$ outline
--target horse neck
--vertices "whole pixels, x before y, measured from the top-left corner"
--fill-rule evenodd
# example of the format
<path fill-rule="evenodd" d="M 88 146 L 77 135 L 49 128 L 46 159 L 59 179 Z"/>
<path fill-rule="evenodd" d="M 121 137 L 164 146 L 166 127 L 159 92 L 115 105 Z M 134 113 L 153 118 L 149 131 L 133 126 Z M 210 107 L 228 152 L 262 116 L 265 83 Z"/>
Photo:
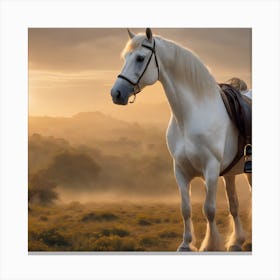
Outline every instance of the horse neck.
<path fill-rule="evenodd" d="M 163 86 L 174 116 L 179 124 L 185 125 L 183 124 L 192 118 L 193 114 L 201 112 L 201 109 L 205 108 L 205 102 L 207 102 L 208 106 L 217 106 L 217 102 L 220 102 L 219 98 L 217 85 L 214 79 L 211 75 L 208 70 L 200 61 L 197 57 L 189 51 L 178 46 L 171 42 L 161 39 L 157 41 L 157 55 L 159 62 L 160 73 L 159 80 Z"/>

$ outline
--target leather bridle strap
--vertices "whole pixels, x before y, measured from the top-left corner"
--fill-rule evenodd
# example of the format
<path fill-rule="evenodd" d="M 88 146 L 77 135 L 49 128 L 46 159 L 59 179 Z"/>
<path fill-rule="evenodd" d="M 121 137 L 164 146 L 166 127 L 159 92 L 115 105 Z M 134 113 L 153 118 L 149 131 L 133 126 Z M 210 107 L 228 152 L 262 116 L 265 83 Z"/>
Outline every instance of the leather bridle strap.
<path fill-rule="evenodd" d="M 120 73 L 117 77 L 125 80 L 131 84 L 134 88 L 134 95 L 135 95 L 141 91 L 140 86 L 139 88 L 139 83 L 141 79 L 145 73 L 149 65 L 153 55 L 155 56 L 155 60 L 158 72 L 158 80 L 159 78 L 159 68 L 158 61 L 156 56 L 155 47 L 155 39 L 153 42 L 153 47 L 150 46 L 143 43 L 142 46 L 150 50 L 151 50 L 151 54 L 141 74 L 137 80 L 138 81 L 134 82 L 132 80 L 125 76 L 121 74 Z"/>

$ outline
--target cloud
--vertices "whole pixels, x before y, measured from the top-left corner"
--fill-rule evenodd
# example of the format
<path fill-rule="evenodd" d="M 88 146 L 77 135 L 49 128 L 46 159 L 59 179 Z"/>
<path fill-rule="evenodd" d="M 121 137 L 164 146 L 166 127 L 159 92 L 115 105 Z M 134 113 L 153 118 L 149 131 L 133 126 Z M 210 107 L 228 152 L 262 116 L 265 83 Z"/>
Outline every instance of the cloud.
<path fill-rule="evenodd" d="M 120 54 L 128 38 L 125 28 L 30 28 L 28 33 L 29 91 L 29 105 L 30 113 L 36 115 L 70 115 L 80 111 L 103 110 L 113 110 L 111 99 L 109 95 L 110 89 L 123 65 Z M 223 82 L 234 76 L 243 78 L 251 88 L 251 29 L 239 28 L 153 28 L 153 33 L 175 41 L 197 53 L 202 60 L 211 70 L 217 82 Z M 154 86 L 146 88 L 138 99 L 144 103 L 157 103 L 166 102 L 162 87 L 158 83 Z M 145 30 L 132 28 L 134 33 L 142 32 Z"/>
<path fill-rule="evenodd" d="M 125 44 L 128 38 L 125 29 L 115 28 L 50 28 L 31 28 L 29 31 L 29 63 L 30 69 L 75 72 L 96 69 L 102 70 L 113 69 L 120 69 L 123 63 L 120 59 L 119 55 Z M 190 28 L 192 29 L 180 28 L 175 29 L 171 28 L 159 29 L 155 28 L 153 32 L 162 36 L 178 42 L 187 47 L 195 51 L 202 59 L 207 64 L 213 69 L 217 66 L 230 66 L 245 69 L 250 72 L 251 62 L 251 30 L 246 28 L 242 29 L 238 28 Z M 132 29 L 135 32 L 143 31 L 143 29 Z"/>
<path fill-rule="evenodd" d="M 109 29 L 29 29 L 29 61 L 31 69 L 44 70 L 67 71 L 67 72 L 80 71 L 95 69 L 105 70 L 110 69 L 119 69 L 123 63 L 119 58 L 119 54 L 127 37 L 125 32 Z"/>
<path fill-rule="evenodd" d="M 43 88 L 72 87 L 82 87 L 89 83 L 94 83 L 107 84 L 112 83 L 114 78 L 117 74 L 117 70 L 92 70 L 76 72 L 64 72 L 50 71 L 31 70 L 29 73 L 29 81 L 30 79 L 29 87 L 30 89 L 37 88 Z"/>

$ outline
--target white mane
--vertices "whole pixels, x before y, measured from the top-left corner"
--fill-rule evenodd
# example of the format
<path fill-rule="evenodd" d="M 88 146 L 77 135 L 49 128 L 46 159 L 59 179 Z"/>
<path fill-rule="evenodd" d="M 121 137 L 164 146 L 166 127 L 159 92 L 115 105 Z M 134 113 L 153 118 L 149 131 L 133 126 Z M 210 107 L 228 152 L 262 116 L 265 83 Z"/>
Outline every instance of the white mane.
<path fill-rule="evenodd" d="M 179 75 L 181 79 L 185 80 L 186 82 L 197 94 L 204 95 L 204 94 L 208 96 L 216 92 L 217 84 L 214 78 L 207 67 L 203 63 L 197 55 L 193 51 L 186 48 L 172 41 L 164 39 L 160 37 L 156 37 L 158 45 L 162 45 L 169 50 L 164 52 L 169 54 L 173 64 L 177 69 L 177 75 Z"/>
<path fill-rule="evenodd" d="M 177 43 L 170 40 L 165 39 L 159 36 L 153 36 L 156 41 L 157 48 L 164 47 L 165 51 L 157 54 L 160 60 L 160 55 L 166 55 L 170 56 L 169 59 L 176 69 L 177 75 L 187 83 L 197 94 L 211 96 L 212 93 L 216 92 L 217 84 L 215 80 L 207 66 L 205 66 L 198 56 L 193 51 L 182 46 Z M 145 34 L 137 34 L 134 38 L 128 41 L 125 47 L 122 52 L 121 56 L 124 58 L 127 53 L 131 52 L 140 47 L 143 42 L 146 38 Z M 165 56 L 162 60 L 166 60 Z"/>

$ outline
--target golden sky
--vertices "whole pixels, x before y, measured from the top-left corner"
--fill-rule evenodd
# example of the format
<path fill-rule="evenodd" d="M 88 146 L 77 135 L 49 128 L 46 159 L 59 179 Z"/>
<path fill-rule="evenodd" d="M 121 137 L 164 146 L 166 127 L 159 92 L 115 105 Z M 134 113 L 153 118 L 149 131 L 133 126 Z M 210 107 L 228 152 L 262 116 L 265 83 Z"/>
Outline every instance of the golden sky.
<path fill-rule="evenodd" d="M 70 116 L 83 111 L 101 111 L 114 114 L 120 107 L 113 104 L 110 95 L 110 90 L 123 64 L 120 54 L 128 38 L 126 28 L 82 28 L 30 28 L 28 33 L 29 47 L 29 115 Z M 194 51 L 211 70 L 217 82 L 223 82 L 234 76 L 242 78 L 251 88 L 251 29 L 245 28 L 163 28 L 152 28 L 153 33 L 175 41 Z M 161 86 L 159 83 L 147 88 L 137 96 L 137 103 L 128 106 L 138 107 L 142 104 L 160 104 L 167 101 Z M 134 33 L 144 32 L 144 29 L 132 29 Z"/>

